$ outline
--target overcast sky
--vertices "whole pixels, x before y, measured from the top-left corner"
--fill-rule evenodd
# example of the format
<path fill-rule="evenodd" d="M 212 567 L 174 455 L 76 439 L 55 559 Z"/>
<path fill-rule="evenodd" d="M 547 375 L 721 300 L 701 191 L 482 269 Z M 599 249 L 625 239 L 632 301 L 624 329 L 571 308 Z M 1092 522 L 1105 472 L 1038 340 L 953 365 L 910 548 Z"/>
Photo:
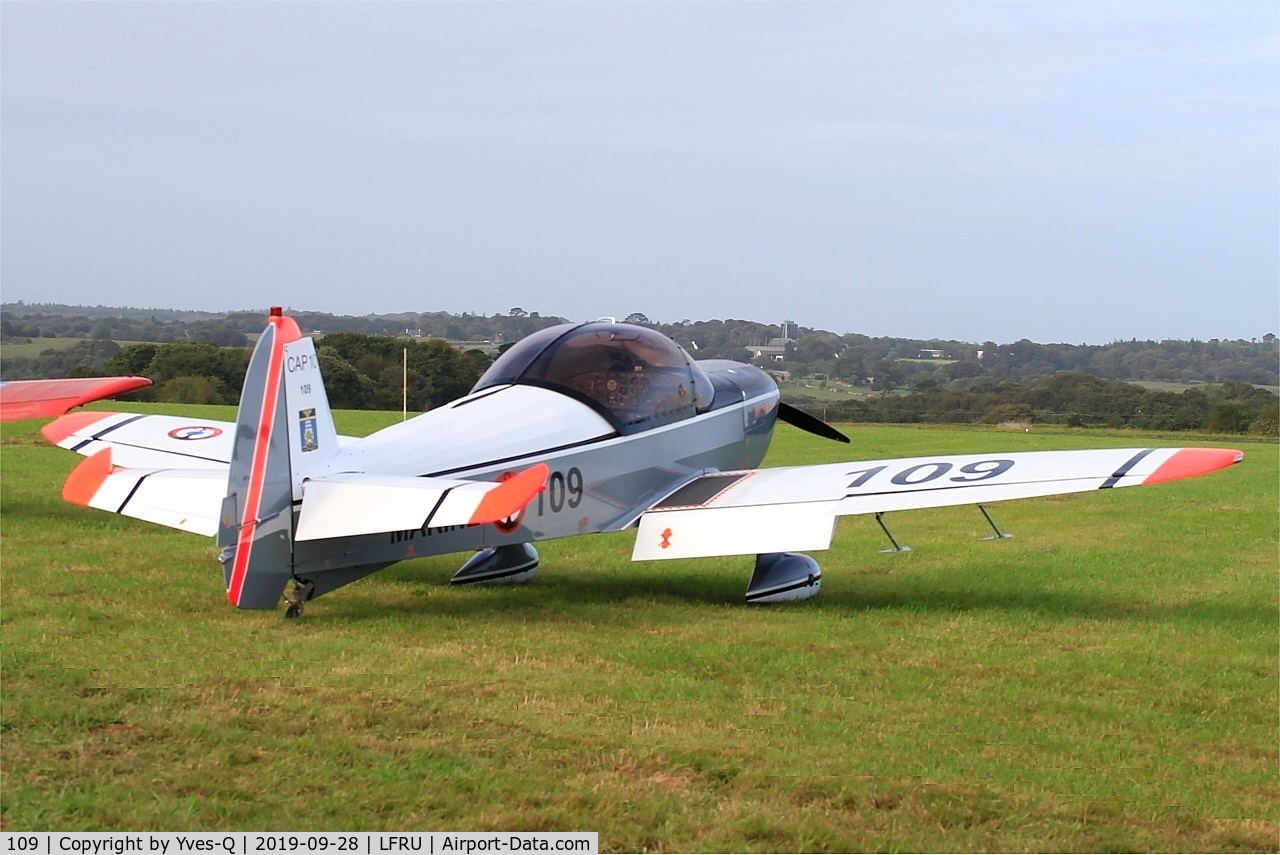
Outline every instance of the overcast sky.
<path fill-rule="evenodd" d="M 687 3 L 61 3 L 0 2 L 0 299 L 226 310 L 283 306 L 348 314 L 420 311 L 493 314 L 513 307 L 576 319 L 641 312 L 658 321 L 739 318 L 877 335 L 1080 343 L 1135 338 L 1252 338 L 1280 329 L 1280 3 L 969 2 Z"/>

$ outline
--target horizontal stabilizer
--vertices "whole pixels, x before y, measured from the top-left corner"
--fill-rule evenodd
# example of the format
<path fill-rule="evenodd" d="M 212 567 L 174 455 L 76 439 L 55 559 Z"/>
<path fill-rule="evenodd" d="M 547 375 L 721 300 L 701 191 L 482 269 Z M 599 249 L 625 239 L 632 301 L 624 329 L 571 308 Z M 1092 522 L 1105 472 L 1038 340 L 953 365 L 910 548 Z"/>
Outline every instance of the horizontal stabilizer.
<path fill-rule="evenodd" d="M 66 415 L 44 426 L 41 431 L 47 441 L 89 457 L 110 448 L 114 465 L 129 468 L 199 468 L 220 469 L 225 477 L 235 426 L 229 422 L 170 416 L 88 411 L 81 411 Z"/>
<path fill-rule="evenodd" d="M 544 487 L 550 469 L 544 464 L 538 464 L 502 482 L 489 482 L 401 476 L 370 475 L 351 473 L 304 481 L 302 508 L 294 536 L 297 542 L 398 531 L 498 522 L 519 513 Z"/>
<path fill-rule="evenodd" d="M 1216 471 L 1243 460 L 1242 452 L 1232 449 L 1202 448 L 1127 449 L 951 455 L 706 474 L 688 483 L 646 511 L 641 517 L 632 560 L 646 560 L 827 549 L 836 516 L 985 503 L 1157 483 Z"/>
<path fill-rule="evenodd" d="M 80 463 L 64 483 L 63 496 L 68 502 L 111 512 L 210 537 L 216 534 L 221 503 L 226 487 L 226 471 L 206 469 L 179 470 L 175 469 L 117 469 L 113 467 L 111 449 L 105 449 Z"/>
<path fill-rule="evenodd" d="M 207 468 L 221 470 L 225 474 L 231 458 L 236 426 L 233 422 L 176 416 L 88 411 L 80 411 L 60 417 L 40 430 L 49 442 L 89 457 L 109 447 L 113 452 L 112 460 L 115 466 L 130 468 Z M 350 437 L 338 436 L 335 441 L 339 446 L 351 441 Z"/>

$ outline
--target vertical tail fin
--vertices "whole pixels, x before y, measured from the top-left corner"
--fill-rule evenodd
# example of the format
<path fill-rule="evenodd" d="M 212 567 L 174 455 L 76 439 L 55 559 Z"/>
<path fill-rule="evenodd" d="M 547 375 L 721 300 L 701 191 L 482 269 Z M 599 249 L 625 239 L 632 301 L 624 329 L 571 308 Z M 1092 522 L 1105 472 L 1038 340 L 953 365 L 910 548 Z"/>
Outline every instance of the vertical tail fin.
<path fill-rule="evenodd" d="M 337 451 L 337 439 L 312 340 L 302 337 L 297 324 L 277 307 L 272 308 L 268 324 L 251 357 L 242 392 L 228 479 L 217 539 L 222 555 L 228 600 L 239 608 L 275 609 L 293 572 L 294 501 L 300 498 L 303 477 Z"/>

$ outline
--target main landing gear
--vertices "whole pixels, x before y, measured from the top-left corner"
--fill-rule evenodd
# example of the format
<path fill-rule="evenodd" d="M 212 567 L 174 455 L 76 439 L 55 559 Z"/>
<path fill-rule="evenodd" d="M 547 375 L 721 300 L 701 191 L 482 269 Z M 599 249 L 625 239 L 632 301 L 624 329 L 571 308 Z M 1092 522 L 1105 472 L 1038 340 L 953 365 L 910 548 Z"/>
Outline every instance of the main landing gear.
<path fill-rule="evenodd" d="M 539 562 L 537 550 L 530 543 L 523 543 L 480 549 L 450 579 L 450 585 L 475 584 L 521 584 L 530 581 L 537 573 Z"/>
<path fill-rule="evenodd" d="M 774 603 L 807 599 L 817 595 L 821 587 L 821 568 L 814 559 L 805 554 L 784 552 L 760 554 L 757 558 L 754 571 L 745 596 L 746 602 L 750 604 Z"/>

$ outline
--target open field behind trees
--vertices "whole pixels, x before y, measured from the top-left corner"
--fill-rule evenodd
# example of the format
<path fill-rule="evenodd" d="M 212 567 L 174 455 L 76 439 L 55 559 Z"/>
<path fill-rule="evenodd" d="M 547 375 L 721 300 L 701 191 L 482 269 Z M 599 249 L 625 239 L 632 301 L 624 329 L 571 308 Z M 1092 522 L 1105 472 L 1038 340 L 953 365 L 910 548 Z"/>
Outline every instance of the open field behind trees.
<path fill-rule="evenodd" d="M 44 444 L 32 421 L 0 426 L 0 579 L 3 583 L 0 824 L 4 829 L 599 830 L 602 850 L 751 851 L 965 850 L 994 851 L 1273 851 L 1280 847 L 1277 523 L 1279 460 L 1275 443 L 1241 442 L 1246 462 L 1210 477 L 1137 489 L 1000 504 L 992 512 L 1017 539 L 983 543 L 987 525 L 973 507 L 893 514 L 894 532 L 916 551 L 884 556 L 885 539 L 869 517 L 841 521 L 818 599 L 776 608 L 741 605 L 749 558 L 630 564 L 631 532 L 540 544 L 544 569 L 528 587 L 452 589 L 445 584 L 463 555 L 403 563 L 313 603 L 301 621 L 228 607 L 212 541 L 62 503 L 59 484 L 80 458 Z M 1184 436 L 855 425 L 853 448 L 825 442 L 781 426 L 768 464 L 956 452 L 1188 443 Z M 339 429 L 360 435 L 397 419 L 399 414 L 339 412 Z M 232 408 L 194 408 L 194 412 L 226 420 Z"/>
<path fill-rule="evenodd" d="M 16 341 L 6 341 L 3 345 L 3 354 L 7 359 L 12 358 L 34 359 L 47 350 L 69 350 L 86 339 L 67 337 L 28 339 Z"/>

